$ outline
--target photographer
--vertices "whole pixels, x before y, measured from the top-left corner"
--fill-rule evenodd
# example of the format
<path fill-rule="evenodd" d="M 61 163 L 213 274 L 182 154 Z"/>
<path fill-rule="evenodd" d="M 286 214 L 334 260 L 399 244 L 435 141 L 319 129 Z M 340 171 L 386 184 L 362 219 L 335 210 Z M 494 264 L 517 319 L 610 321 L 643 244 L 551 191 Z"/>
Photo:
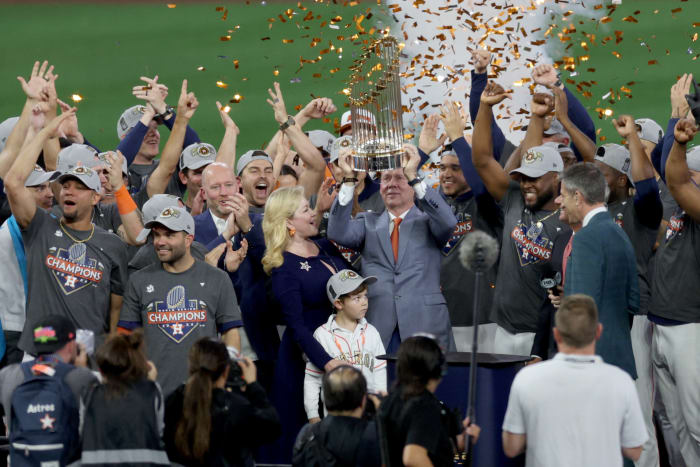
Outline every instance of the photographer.
<path fill-rule="evenodd" d="M 445 407 L 433 394 L 437 388 L 447 368 L 446 360 L 440 348 L 434 339 L 424 336 L 413 336 L 402 342 L 398 352 L 396 386 L 379 408 L 379 415 L 382 419 L 387 437 L 389 463 L 392 467 L 401 466 L 453 466 L 455 452 L 463 448 L 463 428 L 458 416 Z M 473 443 L 478 439 L 479 427 L 465 420 L 464 424 L 467 428 L 467 433 L 473 437 Z"/>
<path fill-rule="evenodd" d="M 262 387 L 256 382 L 256 368 L 250 360 L 245 358 L 237 362 L 241 369 L 245 386 L 230 389 L 225 386 L 231 369 L 227 348 L 222 342 L 205 337 L 194 344 L 189 353 L 189 370 L 190 376 L 185 385 L 180 386 L 166 401 L 165 419 L 166 423 L 165 436 L 166 450 L 171 461 L 187 466 L 254 466 L 252 450 L 256 445 L 274 440 L 279 434 L 280 426 L 277 414 L 269 402 Z"/>
<path fill-rule="evenodd" d="M 325 374 L 322 381 L 323 395 L 328 414 L 320 423 L 306 425 L 300 432 L 294 447 L 293 465 L 306 467 L 339 465 L 346 466 L 379 467 L 381 462 L 376 423 L 363 416 L 368 402 L 367 383 L 361 371 L 351 365 L 342 365 Z M 371 400 L 370 405 L 379 403 L 375 396 L 369 396 Z M 373 412 L 371 408 L 366 412 Z"/>

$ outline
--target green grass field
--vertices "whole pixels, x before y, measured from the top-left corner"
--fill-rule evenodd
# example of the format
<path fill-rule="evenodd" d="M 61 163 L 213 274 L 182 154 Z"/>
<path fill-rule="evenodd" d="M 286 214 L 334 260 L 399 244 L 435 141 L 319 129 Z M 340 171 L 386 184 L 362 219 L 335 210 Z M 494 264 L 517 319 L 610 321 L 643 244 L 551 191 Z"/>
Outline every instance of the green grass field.
<path fill-rule="evenodd" d="M 277 79 L 283 85 L 289 113 L 315 96 L 332 96 L 342 111 L 345 98 L 340 94 L 357 46 L 336 36 L 356 33 L 351 16 L 363 13 L 374 1 L 353 7 L 303 2 L 307 10 L 301 12 L 295 3 L 269 2 L 263 6 L 259 0 L 252 0 L 249 6 L 245 2 L 177 4 L 177 8 L 168 8 L 165 3 L 115 3 L 15 4 L 2 6 L 0 53 L 2 64 L 0 75 L 0 119 L 19 114 L 23 100 L 16 75 L 28 76 L 34 59 L 47 59 L 57 66 L 59 98 L 66 99 L 76 92 L 85 98 L 78 104 L 81 131 L 100 148 L 110 149 L 117 145 L 116 122 L 123 109 L 138 102 L 129 93 L 141 75 L 158 75 L 170 88 L 169 104 L 175 105 L 183 77 L 188 79 L 201 104 L 192 124 L 204 140 L 218 145 L 222 130 L 214 101 L 228 101 L 236 92 L 244 97 L 240 103 L 231 105 L 231 114 L 241 129 L 238 152 L 263 145 L 275 129 L 271 111 L 265 101 L 267 88 Z M 582 99 L 605 137 L 615 135 L 609 122 L 599 120 L 595 108 L 611 108 L 616 116 L 622 112 L 655 118 L 664 127 L 669 114 L 668 92 L 677 75 L 690 71 L 700 72 L 700 60 L 692 60 L 700 51 L 700 41 L 693 42 L 692 38 L 700 29 L 692 25 L 700 20 L 700 0 L 624 0 L 607 24 L 596 24 L 585 18 L 556 19 L 561 27 L 573 22 L 578 30 L 570 35 L 575 45 L 565 52 L 555 33 L 549 47 L 556 60 L 564 53 L 575 58 L 587 54 L 590 60 L 578 64 L 574 81 L 598 82 L 585 88 L 593 97 Z M 626 85 L 633 93 L 612 105 L 602 98 L 611 88 L 617 92 Z M 314 59 L 331 44 L 344 52 L 328 51 L 318 63 L 306 65 L 298 72 L 300 57 Z M 596 34 L 596 43 L 587 52 L 581 48 L 584 32 Z M 343 16 L 338 30 L 319 26 L 337 15 Z M 277 15 L 292 7 L 299 14 L 282 23 Z M 224 5 L 229 11 L 225 22 L 215 6 Z M 614 30 L 623 31 L 623 40 L 616 46 Z M 365 27 L 376 25 L 378 14 L 363 23 Z M 608 34 L 614 38 L 604 46 L 599 43 Z M 323 39 L 316 47 L 309 47 L 313 38 Z M 219 39 L 233 29 L 229 42 Z M 315 121 L 309 128 L 331 126 Z M 621 21 L 632 14 L 638 23 Z M 226 90 L 216 86 L 217 80 L 228 84 Z M 314 20 L 302 20 L 311 10 Z M 282 39 L 294 39 L 293 43 L 283 44 Z M 648 60 L 657 60 L 657 65 L 648 65 Z M 675 8 L 683 8 L 679 13 L 670 13 Z M 299 78 L 301 82 L 289 83 L 292 78 Z M 622 54 L 619 60 L 611 52 Z M 432 0 L 436 4 L 450 3 Z"/>

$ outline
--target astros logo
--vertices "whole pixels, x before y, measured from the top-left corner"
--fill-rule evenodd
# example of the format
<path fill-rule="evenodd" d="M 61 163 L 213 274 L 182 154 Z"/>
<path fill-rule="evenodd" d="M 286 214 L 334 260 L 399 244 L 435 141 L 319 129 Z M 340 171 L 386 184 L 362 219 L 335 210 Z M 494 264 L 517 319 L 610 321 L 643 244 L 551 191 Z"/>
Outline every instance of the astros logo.
<path fill-rule="evenodd" d="M 528 164 L 543 160 L 543 155 L 542 153 L 537 151 L 529 150 L 525 155 L 523 158 L 523 162 L 528 163 Z"/>
<path fill-rule="evenodd" d="M 157 301 L 147 309 L 147 320 L 149 325 L 156 325 L 169 337 L 177 343 L 181 342 L 195 329 L 202 323 L 206 323 L 207 317 L 206 304 L 202 301 L 186 299 L 184 286 L 179 285 L 172 288 L 167 294 L 165 302 Z"/>
<path fill-rule="evenodd" d="M 68 295 L 81 289 L 93 283 L 101 282 L 103 274 L 103 266 L 94 259 L 87 257 L 87 249 L 85 243 L 75 243 L 67 250 L 59 248 L 55 256 L 48 254 L 44 263 L 52 270 L 53 274 L 64 293 Z"/>

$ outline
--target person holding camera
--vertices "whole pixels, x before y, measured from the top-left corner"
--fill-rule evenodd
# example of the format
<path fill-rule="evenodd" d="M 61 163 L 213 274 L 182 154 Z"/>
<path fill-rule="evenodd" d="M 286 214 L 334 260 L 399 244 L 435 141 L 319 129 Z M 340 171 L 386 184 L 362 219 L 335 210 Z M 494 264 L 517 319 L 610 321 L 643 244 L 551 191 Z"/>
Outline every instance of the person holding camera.
<path fill-rule="evenodd" d="M 461 424 L 458 416 L 447 408 L 435 397 L 434 393 L 447 369 L 445 356 L 435 340 L 425 335 L 415 335 L 403 341 L 398 351 L 395 387 L 381 405 L 378 413 L 383 425 L 381 436 L 385 435 L 387 440 L 389 465 L 393 467 L 400 466 L 454 466 L 454 454 L 464 447 L 463 424 L 474 443 L 478 439 L 480 428 L 476 425 L 470 425 L 468 418 Z"/>
<path fill-rule="evenodd" d="M 280 434 L 280 423 L 276 412 L 269 402 L 263 389 L 256 381 L 256 366 L 247 358 L 243 358 L 234 363 L 230 362 L 229 355 L 225 343 L 209 338 L 202 338 L 192 346 L 189 356 L 189 379 L 167 398 L 165 413 L 165 442 L 168 455 L 171 461 L 186 466 L 254 466 L 252 450 L 257 445 L 274 440 Z M 245 385 L 227 388 L 227 380 L 232 369 L 231 365 L 239 365 Z"/>
<path fill-rule="evenodd" d="M 328 414 L 320 423 L 308 423 L 300 432 L 294 445 L 293 466 L 308 467 L 348 466 L 377 467 L 382 466 L 379 444 L 379 439 L 376 423 L 367 416 L 379 405 L 379 401 L 375 396 L 367 394 L 367 383 L 362 370 L 348 364 L 337 367 L 323 375 L 322 385 L 325 404 Z"/>

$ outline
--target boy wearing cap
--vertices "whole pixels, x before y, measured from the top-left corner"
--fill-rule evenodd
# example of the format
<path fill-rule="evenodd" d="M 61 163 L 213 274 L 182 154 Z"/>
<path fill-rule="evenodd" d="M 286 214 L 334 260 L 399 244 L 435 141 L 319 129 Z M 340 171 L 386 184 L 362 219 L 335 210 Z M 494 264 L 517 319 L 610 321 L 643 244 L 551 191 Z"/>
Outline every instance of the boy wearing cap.
<path fill-rule="evenodd" d="M 367 287 L 377 281 L 376 277 L 371 276 L 364 278 L 352 270 L 346 269 L 338 272 L 329 279 L 326 286 L 327 295 L 336 313 L 331 315 L 326 323 L 315 330 L 314 337 L 332 358 L 344 361 L 360 370 L 367 380 L 368 393 L 386 392 L 387 385 L 386 374 L 386 361 L 375 358 L 386 353 L 378 331 L 364 319 L 368 308 Z M 319 412 L 319 395 L 322 383 L 323 372 L 309 361 L 306 365 L 304 385 L 304 404 L 308 419 L 313 423 L 320 421 Z"/>
<path fill-rule="evenodd" d="M 27 322 L 39 319 L 50 311 L 68 318 L 79 328 L 92 330 L 99 338 L 111 330 L 115 330 L 122 299 L 123 287 L 126 282 L 126 254 L 123 244 L 119 238 L 95 225 L 92 220 L 95 205 L 99 202 L 101 184 L 98 174 L 89 167 L 77 166 L 61 175 L 57 180 L 61 187 L 58 200 L 63 213 L 58 219 L 38 208 L 30 189 L 23 185 L 34 167 L 40 151 L 47 138 L 53 135 L 61 121 L 71 116 L 74 112 L 67 112 L 53 120 L 24 147 L 6 177 L 5 184 L 13 214 L 22 232 L 27 254 Z M 34 353 L 31 331 L 26 324 L 18 347 L 28 353 Z"/>
<path fill-rule="evenodd" d="M 153 244 L 160 263 L 151 265 L 133 274 L 129 280 L 119 321 L 119 327 L 127 331 L 143 326 L 148 357 L 158 368 L 158 380 L 166 396 L 186 380 L 188 375 L 186 363 L 191 345 L 202 337 L 216 337 L 220 334 L 227 346 L 240 350 L 240 337 L 237 328 L 242 325 L 241 317 L 232 284 L 226 273 L 192 256 L 191 247 L 194 236 L 194 220 L 184 207 L 174 206 L 163 209 L 155 219 L 145 223 L 146 235 L 153 236 Z"/>

